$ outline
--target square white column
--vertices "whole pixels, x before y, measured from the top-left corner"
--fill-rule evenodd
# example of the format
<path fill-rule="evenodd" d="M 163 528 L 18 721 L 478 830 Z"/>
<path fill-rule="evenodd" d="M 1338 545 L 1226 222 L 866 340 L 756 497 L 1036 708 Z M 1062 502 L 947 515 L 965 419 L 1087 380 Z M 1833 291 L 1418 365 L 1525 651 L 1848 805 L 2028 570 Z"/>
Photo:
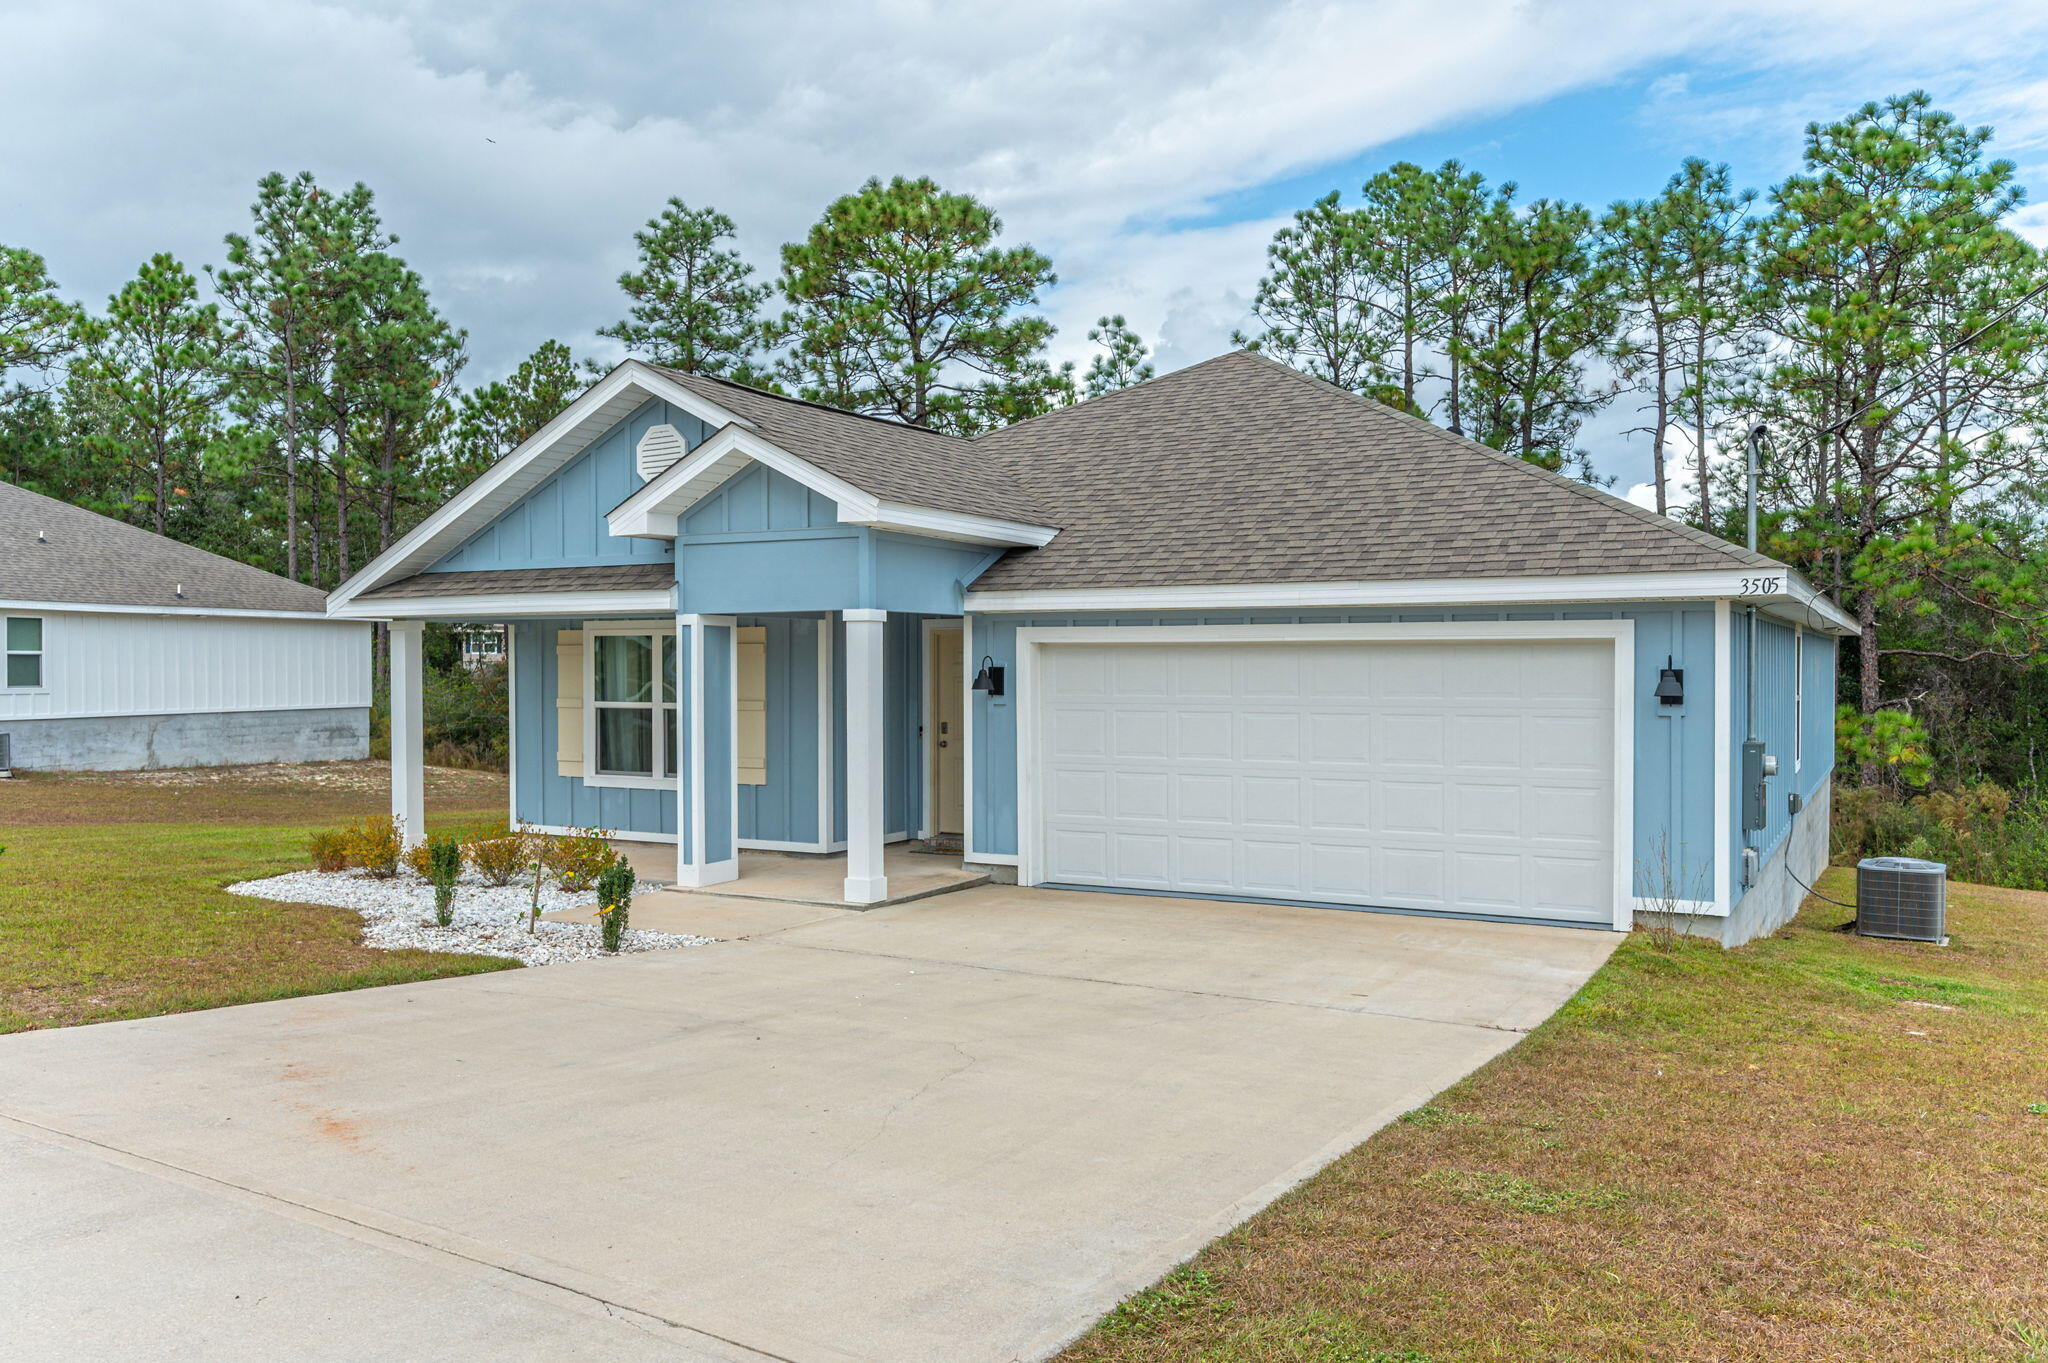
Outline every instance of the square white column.
<path fill-rule="evenodd" d="M 402 830 L 403 843 L 409 848 L 425 840 L 423 738 L 423 621 L 392 621 L 389 626 L 390 658 L 390 724 L 391 814 Z"/>
<path fill-rule="evenodd" d="M 676 639 L 678 671 L 677 738 L 678 885 L 699 888 L 737 880 L 736 691 L 737 620 L 730 615 L 678 614 Z"/>
<path fill-rule="evenodd" d="M 884 866 L 885 811 L 884 802 L 885 650 L 886 611 L 867 609 L 844 610 L 846 645 L 847 874 L 844 883 L 844 901 L 853 904 L 874 904 L 889 897 Z"/>

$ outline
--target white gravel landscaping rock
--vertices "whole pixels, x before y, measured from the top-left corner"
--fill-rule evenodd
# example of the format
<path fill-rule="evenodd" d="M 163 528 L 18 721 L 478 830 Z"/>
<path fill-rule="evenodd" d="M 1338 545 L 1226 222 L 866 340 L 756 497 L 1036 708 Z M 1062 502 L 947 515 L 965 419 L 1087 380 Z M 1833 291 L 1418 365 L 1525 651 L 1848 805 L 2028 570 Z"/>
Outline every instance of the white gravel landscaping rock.
<path fill-rule="evenodd" d="M 470 872 L 460 880 L 453 904 L 454 923 L 445 929 L 434 923 L 432 886 L 408 872 L 382 880 L 357 871 L 326 872 L 307 870 L 229 885 L 227 892 L 281 902 L 326 905 L 354 910 L 364 919 L 364 944 L 383 949 L 417 949 L 484 954 L 517 959 L 529 967 L 603 956 L 599 926 L 540 920 L 537 933 L 527 931 L 531 884 L 493 887 Z M 621 954 L 709 944 L 713 939 L 628 928 L 622 943 Z M 547 884 L 540 893 L 542 913 L 594 905 L 595 893 L 569 893 Z M 659 888 L 645 883 L 635 890 Z"/>

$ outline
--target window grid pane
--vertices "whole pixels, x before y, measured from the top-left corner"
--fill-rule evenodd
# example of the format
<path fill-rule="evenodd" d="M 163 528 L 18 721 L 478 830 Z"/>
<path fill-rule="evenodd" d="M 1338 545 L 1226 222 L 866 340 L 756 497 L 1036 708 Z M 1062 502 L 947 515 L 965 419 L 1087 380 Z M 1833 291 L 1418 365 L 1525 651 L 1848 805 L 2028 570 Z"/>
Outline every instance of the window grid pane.
<path fill-rule="evenodd" d="M 38 617 L 15 616 L 7 618 L 6 633 L 6 650 L 16 652 L 40 652 L 42 647 L 42 620 Z"/>
<path fill-rule="evenodd" d="M 41 654 L 10 654 L 6 661 L 6 686 L 11 687 L 41 687 Z"/>
<path fill-rule="evenodd" d="M 654 689 L 652 635 L 600 635 L 596 637 L 594 700 L 600 702 L 631 703 L 652 702 Z"/>
<path fill-rule="evenodd" d="M 598 769 L 608 774 L 653 776 L 654 715 L 651 708 L 608 707 L 597 711 Z"/>

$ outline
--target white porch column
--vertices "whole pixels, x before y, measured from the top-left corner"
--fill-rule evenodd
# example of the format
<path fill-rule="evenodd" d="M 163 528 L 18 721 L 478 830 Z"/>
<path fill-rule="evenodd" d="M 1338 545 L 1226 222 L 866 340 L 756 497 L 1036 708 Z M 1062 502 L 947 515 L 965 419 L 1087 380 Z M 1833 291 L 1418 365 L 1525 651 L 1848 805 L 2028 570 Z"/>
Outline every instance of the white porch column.
<path fill-rule="evenodd" d="M 844 901 L 854 904 L 873 904 L 889 896 L 884 866 L 885 809 L 884 802 L 885 648 L 886 611 L 869 609 L 844 610 L 846 645 L 847 872 L 844 884 Z"/>
<path fill-rule="evenodd" d="M 404 843 L 408 848 L 425 840 L 423 749 L 423 621 L 394 621 L 389 624 L 390 677 L 391 814 L 400 826 Z"/>
<path fill-rule="evenodd" d="M 677 615 L 677 681 L 678 885 L 698 888 L 737 880 L 736 711 L 735 700 L 737 628 L 736 617 L 687 613 Z"/>

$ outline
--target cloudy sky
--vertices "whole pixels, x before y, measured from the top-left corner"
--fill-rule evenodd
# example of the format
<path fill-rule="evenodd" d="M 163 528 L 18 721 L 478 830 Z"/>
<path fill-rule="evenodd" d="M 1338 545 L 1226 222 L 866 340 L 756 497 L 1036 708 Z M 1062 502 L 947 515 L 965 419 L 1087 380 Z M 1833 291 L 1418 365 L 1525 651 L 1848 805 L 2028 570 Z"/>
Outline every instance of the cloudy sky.
<path fill-rule="evenodd" d="M 1029 3 L 619 3 L 615 0 L 176 1 L 0 0 L 14 136 L 0 166 L 0 241 L 41 251 L 67 293 L 98 303 L 153 251 L 169 249 L 194 266 L 218 259 L 222 233 L 243 228 L 255 180 L 271 169 L 367 183 L 444 310 L 471 334 L 470 381 L 494 378 L 551 335 L 609 359 L 593 331 L 620 314 L 613 279 L 631 261 L 630 233 L 671 195 L 720 208 L 740 224 L 742 249 L 762 267 L 833 198 L 872 174 L 926 174 L 996 205 L 1010 233 L 1052 256 L 1062 281 L 1046 301 L 1063 357 L 1086 358 L 1085 329 L 1100 312 L 1123 311 L 1172 369 L 1224 350 L 1259 274 L 1263 244 L 1287 214 L 1332 188 L 1349 190 L 1390 160 L 1454 157 L 1536 195 L 1604 202 L 1652 193 L 1685 154 L 1728 161 L 1745 182 L 1764 187 L 1796 165 L 1803 125 L 1917 86 L 1972 123 L 1991 123 L 2027 182 L 2048 198 L 2048 6 L 2032 0 L 1920 0 L 1697 0 L 1685 6 L 1581 0 L 1378 0 L 1357 4 L 1033 0 Z M 1621 412 L 1588 432 L 1600 466 L 1631 487 L 1645 457 Z M 2048 240 L 2048 210 L 2034 207 L 2023 225 Z"/>

